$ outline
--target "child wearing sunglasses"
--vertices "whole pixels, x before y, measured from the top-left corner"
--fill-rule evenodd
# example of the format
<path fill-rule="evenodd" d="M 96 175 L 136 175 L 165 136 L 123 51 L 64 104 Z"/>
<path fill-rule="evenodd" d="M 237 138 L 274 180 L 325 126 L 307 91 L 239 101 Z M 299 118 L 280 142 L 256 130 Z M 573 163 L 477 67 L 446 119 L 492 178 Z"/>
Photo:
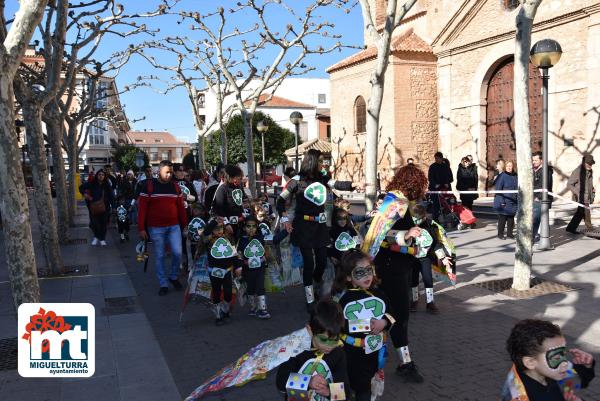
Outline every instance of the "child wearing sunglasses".
<path fill-rule="evenodd" d="M 248 216 L 243 224 L 243 232 L 238 242 L 237 249 L 242 262 L 243 270 L 243 277 L 247 285 L 248 302 L 250 307 L 249 315 L 257 317 L 261 319 L 269 319 L 271 316 L 267 310 L 265 292 L 265 270 L 268 253 L 263 236 L 258 227 L 258 222 L 255 216 Z"/>
<path fill-rule="evenodd" d="M 507 341 L 506 348 L 512 360 L 513 366 L 504 384 L 501 397 L 502 401 L 515 401 L 519 400 L 540 401 L 582 401 L 574 392 L 580 388 L 585 388 L 594 377 L 595 362 L 591 354 L 578 349 L 567 349 L 565 338 L 558 326 L 548 321 L 532 319 L 528 319 L 519 322 L 514 326 Z"/>
<path fill-rule="evenodd" d="M 336 298 L 342 308 L 345 321 L 341 336 L 348 363 L 348 372 L 351 389 L 355 392 L 355 401 L 370 401 L 372 393 L 372 383 L 376 383 L 382 376 L 377 373 L 384 368 L 386 350 L 385 346 L 386 338 L 385 331 L 391 327 L 395 320 L 389 313 L 388 303 L 384 294 L 376 288 L 375 270 L 370 257 L 359 250 L 354 249 L 345 253 L 342 257 L 338 267 L 334 290 L 337 294 Z M 373 393 L 380 395 L 376 388 Z"/>
<path fill-rule="evenodd" d="M 328 254 L 334 266 L 338 265 L 343 253 L 358 246 L 358 235 L 351 221 L 349 213 L 345 210 L 341 208 L 337 208 L 332 212 L 333 220 L 329 231 L 331 240 L 331 246 L 328 250 Z"/>
<path fill-rule="evenodd" d="M 307 328 L 312 336 L 312 348 L 301 353 L 279 366 L 276 377 L 276 384 L 278 389 L 282 394 L 286 394 L 286 385 L 288 378 L 291 373 L 307 374 L 312 376 L 308 386 L 311 391 L 311 401 L 329 401 L 330 393 L 329 383 L 344 383 L 344 388 L 348 389 L 348 382 L 346 356 L 341 346 L 340 334 L 344 321 L 340 307 L 337 303 L 330 301 L 319 301 L 313 309 Z M 350 400 L 349 391 L 345 390 L 346 395 L 345 399 Z"/>

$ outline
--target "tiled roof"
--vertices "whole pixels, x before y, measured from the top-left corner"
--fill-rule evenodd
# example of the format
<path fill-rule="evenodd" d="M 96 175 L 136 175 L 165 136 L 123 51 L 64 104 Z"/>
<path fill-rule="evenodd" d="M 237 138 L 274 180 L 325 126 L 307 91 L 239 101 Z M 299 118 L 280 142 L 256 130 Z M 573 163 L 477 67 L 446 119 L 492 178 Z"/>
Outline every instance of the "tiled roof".
<path fill-rule="evenodd" d="M 420 37 L 411 29 L 408 29 L 405 33 L 394 38 L 391 44 L 391 53 L 409 52 L 428 53 L 432 53 L 432 47 Z M 329 73 L 357 64 L 361 62 L 376 58 L 377 54 L 377 50 L 375 46 L 371 46 L 335 64 L 326 70 Z"/>
<path fill-rule="evenodd" d="M 315 149 L 321 151 L 322 153 L 326 153 L 330 154 L 332 150 L 332 147 L 330 142 L 318 139 L 314 139 L 307 142 L 303 143 L 298 146 L 298 151 L 299 155 L 303 154 L 307 151 L 311 149 Z M 286 150 L 284 153 L 287 157 L 295 157 L 295 147 L 291 148 Z"/>
<path fill-rule="evenodd" d="M 186 143 L 178 141 L 173 135 L 167 132 L 153 131 L 130 131 L 126 134 L 132 139 L 133 144 L 140 145 L 163 145 L 167 144 L 180 145 L 186 145 Z M 142 142 L 138 142 L 141 140 Z M 155 142 L 158 140 L 159 142 Z"/>
<path fill-rule="evenodd" d="M 311 105 L 291 100 L 281 97 L 269 94 L 262 94 L 259 98 L 258 107 L 267 108 L 300 108 L 313 109 L 316 107 Z M 245 104 L 249 106 L 251 102 L 246 100 Z"/>

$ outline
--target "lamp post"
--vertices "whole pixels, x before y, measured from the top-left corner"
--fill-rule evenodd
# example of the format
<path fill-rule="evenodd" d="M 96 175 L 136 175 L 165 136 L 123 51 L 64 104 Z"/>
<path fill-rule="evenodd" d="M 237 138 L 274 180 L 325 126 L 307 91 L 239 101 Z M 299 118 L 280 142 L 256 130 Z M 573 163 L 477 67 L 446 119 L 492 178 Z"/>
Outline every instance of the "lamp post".
<path fill-rule="evenodd" d="M 530 56 L 532 63 L 542 71 L 543 95 L 542 126 L 543 133 L 542 144 L 543 161 L 542 168 L 542 194 L 541 209 L 540 232 L 540 239 L 538 246 L 538 250 L 548 250 L 553 248 L 550 242 L 549 209 L 550 205 L 548 191 L 548 81 L 549 79 L 548 70 L 558 63 L 561 57 L 562 51 L 560 44 L 552 39 L 543 39 L 534 44 L 530 52 Z M 537 234 L 533 233 L 534 237 Z"/>
<path fill-rule="evenodd" d="M 263 190 L 265 193 L 267 192 L 265 174 L 265 163 L 266 159 L 265 154 L 265 145 L 264 140 L 265 134 L 269 128 L 268 124 L 264 120 L 260 120 L 257 124 L 257 129 L 261 134 L 262 157 L 261 168 L 260 167 L 261 173 L 261 178 L 263 182 Z"/>
<path fill-rule="evenodd" d="M 299 130 L 299 126 L 302 122 L 303 120 L 303 116 L 300 112 L 296 111 L 291 113 L 290 117 L 290 121 L 295 125 L 295 132 L 296 130 L 295 137 L 295 168 L 296 172 L 299 172 L 299 157 L 298 152 Z"/>

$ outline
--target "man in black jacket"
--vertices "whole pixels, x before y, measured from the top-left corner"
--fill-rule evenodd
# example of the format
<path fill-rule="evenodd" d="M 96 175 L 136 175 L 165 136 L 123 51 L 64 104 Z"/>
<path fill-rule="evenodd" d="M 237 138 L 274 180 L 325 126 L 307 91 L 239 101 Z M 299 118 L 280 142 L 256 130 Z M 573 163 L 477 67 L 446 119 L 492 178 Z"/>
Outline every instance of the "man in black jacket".
<path fill-rule="evenodd" d="M 429 191 L 450 191 L 453 180 L 453 175 L 449 163 L 446 162 L 442 153 L 437 151 L 434 156 L 435 162 L 430 165 L 428 173 L 429 187 Z M 439 194 L 431 194 L 431 200 L 433 204 L 433 220 L 437 220 L 440 213 Z"/>
<path fill-rule="evenodd" d="M 533 186 L 534 190 L 539 190 L 543 189 L 543 155 L 541 151 L 537 151 L 532 154 L 533 180 Z M 534 192 L 533 213 L 533 230 L 534 242 L 539 242 L 539 235 L 538 233 L 541 222 L 541 208 L 542 192 Z M 548 177 L 546 189 L 550 192 L 552 191 L 553 174 L 553 170 L 551 166 L 548 166 Z M 548 194 L 548 198 L 552 203 L 552 197 Z"/>

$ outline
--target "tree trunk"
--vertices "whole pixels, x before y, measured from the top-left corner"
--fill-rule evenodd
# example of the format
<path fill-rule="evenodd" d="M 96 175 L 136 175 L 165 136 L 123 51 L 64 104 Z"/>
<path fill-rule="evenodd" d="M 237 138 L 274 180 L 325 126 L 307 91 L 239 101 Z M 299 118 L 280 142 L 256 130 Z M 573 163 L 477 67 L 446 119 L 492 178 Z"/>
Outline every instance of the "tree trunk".
<path fill-rule="evenodd" d="M 250 190 L 253 197 L 256 197 L 256 176 L 254 156 L 253 145 L 253 132 L 252 128 L 253 118 L 253 114 L 243 110 L 242 115 L 244 123 L 244 127 L 246 147 L 246 152 L 248 176 L 248 185 L 250 186 Z"/>
<path fill-rule="evenodd" d="M 221 143 L 220 154 L 221 160 L 223 164 L 227 164 L 227 155 L 228 151 L 227 136 L 226 132 L 223 126 L 221 124 L 220 135 Z"/>
<path fill-rule="evenodd" d="M 23 303 L 40 302 L 40 293 L 31 231 L 27 193 L 20 158 L 21 153 L 18 148 L 15 138 L 14 111 L 14 99 L 12 78 L 0 73 L 0 162 L 4 169 L 0 183 L 0 209 L 2 217 L 6 258 L 14 302 L 16 307 Z"/>
<path fill-rule="evenodd" d="M 53 275 L 57 275 L 63 272 L 63 265 L 56 226 L 56 222 L 49 181 L 49 175 L 42 128 L 41 123 L 42 110 L 40 106 L 32 102 L 25 102 L 22 105 L 29 149 L 29 156 L 32 168 L 33 184 L 35 191 L 33 195 L 40 228 L 42 242 L 47 268 Z"/>
<path fill-rule="evenodd" d="M 53 177 L 55 186 L 57 209 L 57 231 L 60 243 L 63 244 L 67 243 L 69 238 L 69 226 L 71 222 L 69 218 L 69 208 L 67 196 L 67 186 L 65 169 L 62 146 L 62 138 L 63 128 L 61 126 L 61 120 L 54 118 L 45 119 L 48 141 L 51 146 L 51 150 L 53 162 Z"/>
<path fill-rule="evenodd" d="M 517 165 L 522 167 L 519 172 L 518 184 L 519 188 L 519 198 L 517 214 L 517 228 L 515 258 L 512 289 L 521 290 L 526 290 L 530 288 L 530 279 L 532 263 L 533 243 L 532 223 L 533 219 L 533 179 L 531 166 L 531 144 L 528 73 L 529 69 L 529 53 L 531 45 L 531 36 L 533 21 L 538 7 L 542 0 L 527 0 L 523 4 L 516 18 L 516 30 L 514 76 L 514 113 Z"/>
<path fill-rule="evenodd" d="M 197 130 L 198 146 L 198 165 L 200 169 L 204 169 L 205 167 L 205 151 L 204 136 L 198 131 Z"/>

